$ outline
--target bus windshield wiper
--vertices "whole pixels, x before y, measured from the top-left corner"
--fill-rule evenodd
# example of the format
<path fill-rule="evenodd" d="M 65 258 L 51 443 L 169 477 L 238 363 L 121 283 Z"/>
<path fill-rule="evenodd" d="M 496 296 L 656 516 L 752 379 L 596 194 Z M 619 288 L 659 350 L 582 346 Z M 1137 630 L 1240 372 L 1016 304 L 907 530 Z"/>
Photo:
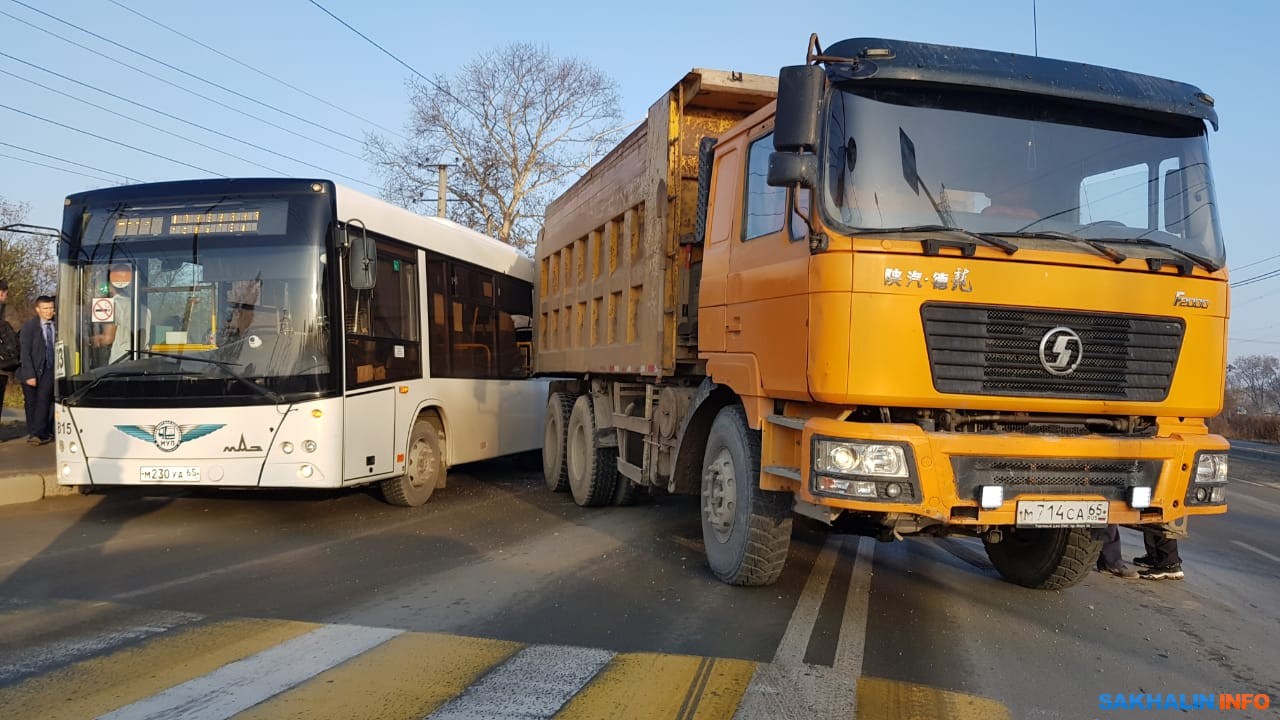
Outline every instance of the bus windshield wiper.
<path fill-rule="evenodd" d="M 1222 267 L 1208 258 L 1183 250 L 1169 243 L 1145 238 L 1139 237 L 1137 238 L 1104 238 L 1101 242 L 1159 247 L 1177 255 L 1198 265 L 1209 272 L 1215 272 Z M 1178 264 L 1181 271 L 1181 263 L 1162 261 L 1157 258 L 1148 258 L 1148 264 L 1154 270 L 1158 270 L 1162 264 Z M 1188 266 L 1183 274 L 1190 275 L 1190 270 Z"/>
<path fill-rule="evenodd" d="M 872 234 L 925 232 L 952 233 L 999 248 L 1008 255 L 1016 253 L 1019 248 L 1014 244 L 993 235 L 982 233 L 978 233 L 961 228 L 945 225 L 919 225 L 894 228 L 859 230 L 857 234 Z M 927 239 L 921 241 L 925 254 L 936 255 L 938 249 L 936 241 Z M 965 252 L 967 257 L 972 252 Z"/>
<path fill-rule="evenodd" d="M 102 373 L 87 384 L 62 400 L 62 404 L 70 407 L 75 406 L 91 391 L 106 379 L 118 377 L 135 377 L 159 375 L 167 375 L 172 373 L 155 373 L 145 370 L 117 370 Z"/>
<path fill-rule="evenodd" d="M 136 350 L 137 354 L 175 359 L 180 362 L 188 360 L 208 364 L 217 368 L 227 376 L 250 388 L 256 393 L 270 399 L 278 405 L 284 402 L 284 398 L 271 389 L 258 385 L 239 373 L 230 368 L 239 364 L 235 363 L 192 356 L 143 350 Z"/>
<path fill-rule="evenodd" d="M 1117 264 L 1124 262 L 1128 258 L 1124 254 L 1095 240 L 1057 231 L 1019 231 L 1015 232 L 1006 232 L 992 233 L 992 235 L 1004 237 L 1012 237 L 1034 239 L 1053 239 L 1084 244 L 1089 246 Z"/>

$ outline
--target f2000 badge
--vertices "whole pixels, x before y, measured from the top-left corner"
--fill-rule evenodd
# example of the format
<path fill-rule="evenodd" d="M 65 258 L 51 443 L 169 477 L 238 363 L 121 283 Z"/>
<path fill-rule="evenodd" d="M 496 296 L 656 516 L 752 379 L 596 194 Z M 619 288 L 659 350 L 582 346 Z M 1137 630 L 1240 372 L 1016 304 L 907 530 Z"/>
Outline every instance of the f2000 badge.
<path fill-rule="evenodd" d="M 183 442 L 200 438 L 222 428 L 224 424 L 203 424 L 179 425 L 172 421 L 163 421 L 156 425 L 117 425 L 115 428 L 132 437 L 154 443 L 161 451 L 170 452 L 178 448 Z"/>
<path fill-rule="evenodd" d="M 1188 296 L 1184 291 L 1176 291 L 1173 303 L 1174 306 L 1208 309 L 1210 304 L 1208 299 L 1198 298 Z"/>

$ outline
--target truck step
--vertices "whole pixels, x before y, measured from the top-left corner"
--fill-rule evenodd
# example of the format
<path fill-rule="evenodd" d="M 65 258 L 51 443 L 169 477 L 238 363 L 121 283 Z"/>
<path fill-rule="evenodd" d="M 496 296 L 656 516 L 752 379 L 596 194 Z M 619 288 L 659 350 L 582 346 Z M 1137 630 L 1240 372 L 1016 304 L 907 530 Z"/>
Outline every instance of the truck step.
<path fill-rule="evenodd" d="M 763 467 L 764 472 L 797 481 L 802 481 L 801 471 L 798 467 L 775 465 L 771 465 Z"/>
<path fill-rule="evenodd" d="M 803 430 L 807 418 L 786 416 L 774 414 L 767 415 L 767 421 L 772 424 L 796 430 Z"/>

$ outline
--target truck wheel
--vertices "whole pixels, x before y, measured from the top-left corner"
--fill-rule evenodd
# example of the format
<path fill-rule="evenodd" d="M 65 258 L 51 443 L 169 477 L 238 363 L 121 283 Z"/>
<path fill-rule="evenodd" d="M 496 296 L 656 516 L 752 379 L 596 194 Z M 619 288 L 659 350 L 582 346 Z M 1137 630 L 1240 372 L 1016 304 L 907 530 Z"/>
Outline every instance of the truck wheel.
<path fill-rule="evenodd" d="M 413 427 L 406 455 L 406 470 L 402 476 L 381 481 L 379 485 L 385 500 L 390 504 L 407 507 L 416 507 L 425 504 L 445 476 L 441 436 L 435 426 L 426 420 L 418 420 Z"/>
<path fill-rule="evenodd" d="M 583 507 L 606 505 L 613 500 L 618 478 L 616 448 L 599 446 L 596 434 L 596 428 L 590 395 L 581 395 L 573 405 L 570 415 L 567 437 L 566 460 L 569 487 L 576 504 Z"/>
<path fill-rule="evenodd" d="M 548 398 L 545 419 L 544 442 L 542 450 L 542 465 L 545 483 L 552 492 L 565 492 L 569 487 L 566 458 L 567 430 L 572 404 L 571 399 L 558 392 L 552 392 Z"/>
<path fill-rule="evenodd" d="M 1087 528 L 1050 528 L 1028 529 L 1004 528 L 1002 541 L 995 543 L 984 543 L 988 557 L 1001 576 L 1010 582 L 1030 588 L 1052 590 L 1064 589 L 1075 585 L 1081 581 L 1096 562 L 1102 543 L 1092 530 Z"/>
<path fill-rule="evenodd" d="M 703 463 L 701 502 L 702 527 L 705 550 L 711 570 L 720 580 L 733 585 L 758 586 L 774 583 L 781 573 L 788 554 L 792 528 L 791 497 L 789 493 L 768 492 L 759 488 L 761 434 L 749 429 L 743 408 L 733 405 L 720 410 L 711 427 Z"/>
<path fill-rule="evenodd" d="M 619 475 L 616 482 L 615 492 L 612 499 L 612 504 L 616 506 L 629 506 L 633 505 L 638 501 L 640 492 L 640 486 L 633 482 L 628 478 Z"/>

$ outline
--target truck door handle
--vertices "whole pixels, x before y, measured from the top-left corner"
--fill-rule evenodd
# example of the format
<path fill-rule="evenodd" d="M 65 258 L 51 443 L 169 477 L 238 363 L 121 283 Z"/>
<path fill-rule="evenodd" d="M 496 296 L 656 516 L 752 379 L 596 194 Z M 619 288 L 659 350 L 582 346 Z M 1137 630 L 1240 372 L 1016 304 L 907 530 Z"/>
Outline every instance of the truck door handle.
<path fill-rule="evenodd" d="M 726 330 L 730 333 L 741 333 L 742 331 L 741 317 L 736 317 L 727 322 Z"/>

